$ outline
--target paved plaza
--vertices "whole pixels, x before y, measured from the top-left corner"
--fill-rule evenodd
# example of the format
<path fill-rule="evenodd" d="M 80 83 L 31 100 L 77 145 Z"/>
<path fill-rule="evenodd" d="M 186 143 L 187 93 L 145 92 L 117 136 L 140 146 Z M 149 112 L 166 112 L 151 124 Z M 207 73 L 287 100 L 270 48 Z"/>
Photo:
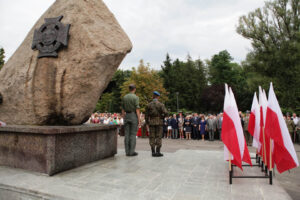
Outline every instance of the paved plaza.
<path fill-rule="evenodd" d="M 137 145 L 137 149 L 140 154 L 136 157 L 126 157 L 122 148 L 123 138 L 120 136 L 118 153 L 115 157 L 96 162 L 68 171 L 61 173 L 51 177 L 37 173 L 5 167 L 0 167 L 0 199 L 6 200 L 7 197 L 24 200 L 51 199 L 59 200 L 72 199 L 88 200 L 107 199 L 111 200 L 116 199 L 140 200 L 147 199 L 184 200 L 193 199 L 261 199 L 279 200 L 292 199 L 282 186 L 282 181 L 277 174 L 272 187 L 268 183 L 268 179 L 233 179 L 233 185 L 228 185 L 228 164 L 223 159 L 222 143 L 218 142 L 187 141 L 171 140 L 164 140 L 165 150 L 165 156 L 160 158 L 152 158 L 149 151 L 145 151 L 148 146 L 147 139 L 138 139 Z M 250 174 L 262 175 L 258 167 L 254 167 L 245 169 L 244 175 L 252 175 Z M 240 170 L 235 170 L 236 174 L 240 174 Z"/>

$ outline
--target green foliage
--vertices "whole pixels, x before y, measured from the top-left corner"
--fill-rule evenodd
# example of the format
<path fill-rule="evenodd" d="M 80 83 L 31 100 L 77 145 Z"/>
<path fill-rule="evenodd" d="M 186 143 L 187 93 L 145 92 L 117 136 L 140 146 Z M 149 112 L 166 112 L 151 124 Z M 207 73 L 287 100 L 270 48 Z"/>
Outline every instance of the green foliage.
<path fill-rule="evenodd" d="M 240 77 L 241 72 L 241 68 L 237 63 L 233 63 L 231 62 L 233 59 L 230 55 L 226 50 L 224 50 L 213 56 L 211 60 L 208 65 L 209 73 L 209 80 L 212 85 L 218 84 L 222 84 L 226 83 L 230 85 L 234 85 L 238 84 Z"/>
<path fill-rule="evenodd" d="M 219 112 L 223 109 L 224 93 L 224 84 L 227 83 L 233 89 L 238 103 L 239 109 L 244 110 L 250 109 L 251 102 L 253 93 L 254 91 L 248 92 L 247 87 L 246 75 L 243 68 L 237 63 L 232 62 L 233 59 L 227 50 L 224 50 L 215 55 L 213 55 L 211 60 L 207 61 L 208 71 L 208 78 L 211 85 L 207 88 L 206 88 L 202 95 L 202 101 L 204 105 L 206 111 L 211 112 Z"/>
<path fill-rule="evenodd" d="M 289 116 L 292 116 L 293 113 L 298 113 L 296 111 L 290 108 L 285 108 L 281 107 L 282 114 L 285 115 L 289 114 Z"/>
<path fill-rule="evenodd" d="M 136 85 L 136 94 L 139 98 L 141 111 L 144 112 L 147 104 L 152 100 L 153 92 L 153 91 L 157 91 L 161 94 L 160 99 L 160 101 L 164 103 L 168 100 L 168 94 L 164 87 L 163 86 L 163 81 L 159 75 L 157 71 L 150 69 L 150 65 L 149 64 L 145 65 L 142 59 L 137 69 L 133 67 L 130 78 L 126 81 L 123 84 L 120 88 L 121 88 L 121 95 L 122 97 L 126 95 L 129 91 L 128 87 L 131 83 Z"/>
<path fill-rule="evenodd" d="M 0 70 L 1 70 L 5 62 L 4 60 L 5 56 L 5 54 L 4 56 L 5 52 L 3 48 L 0 48 Z"/>
<path fill-rule="evenodd" d="M 110 112 L 121 112 L 121 106 L 120 108 L 121 102 L 121 86 L 130 76 L 132 71 L 126 70 L 127 71 L 117 70 L 112 79 L 105 90 L 101 96 L 99 101 L 98 102 L 96 107 L 96 111 L 105 112 L 105 111 Z"/>
<path fill-rule="evenodd" d="M 113 96 L 113 93 L 103 93 L 100 100 L 98 102 L 95 109 L 96 113 L 97 111 L 100 112 L 113 112 L 112 107 L 112 102 L 115 100 Z"/>
<path fill-rule="evenodd" d="M 160 75 L 163 79 L 164 86 L 169 93 L 168 97 L 169 99 L 166 103 L 166 107 L 172 111 L 177 111 L 177 97 L 176 93 L 179 92 L 178 98 L 179 106 L 179 110 L 185 109 L 187 110 L 200 111 L 201 107 L 201 103 L 200 100 L 203 89 L 206 87 L 207 83 L 204 64 L 200 59 L 193 61 L 189 55 L 186 62 L 181 61 L 177 58 L 173 63 L 168 54 L 167 53 L 166 59 L 162 68 Z"/>
<path fill-rule="evenodd" d="M 275 91 L 281 106 L 288 108 L 295 109 L 300 103 L 300 30 L 300 20 L 299 16 L 300 8 L 300 0 L 276 0 L 272 1 L 266 2 L 264 7 L 251 12 L 246 16 L 242 16 L 239 20 L 239 24 L 237 28 L 237 32 L 252 42 L 253 51 L 248 54 L 245 62 L 243 62 L 243 66 L 247 79 L 248 91 L 256 91 L 259 84 L 265 89 L 269 88 L 269 82 L 273 81 Z"/>

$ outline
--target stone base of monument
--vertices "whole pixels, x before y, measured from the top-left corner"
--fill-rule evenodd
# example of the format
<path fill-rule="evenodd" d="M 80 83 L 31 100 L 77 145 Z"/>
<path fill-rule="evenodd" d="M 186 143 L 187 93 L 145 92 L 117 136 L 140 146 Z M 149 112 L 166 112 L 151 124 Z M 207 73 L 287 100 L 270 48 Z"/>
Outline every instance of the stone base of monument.
<path fill-rule="evenodd" d="M 24 169 L 51 175 L 95 161 L 105 158 L 113 156 L 117 153 L 117 126 L 113 125 L 91 125 L 69 126 L 21 126 L 17 125 L 13 126 L 0 127 L 0 165 Z"/>

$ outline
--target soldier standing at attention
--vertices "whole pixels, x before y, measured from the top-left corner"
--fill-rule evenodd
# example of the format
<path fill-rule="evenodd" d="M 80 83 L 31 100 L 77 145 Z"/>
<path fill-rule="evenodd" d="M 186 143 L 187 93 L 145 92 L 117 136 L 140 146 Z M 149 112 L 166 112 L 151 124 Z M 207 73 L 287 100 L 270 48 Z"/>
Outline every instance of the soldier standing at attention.
<path fill-rule="evenodd" d="M 251 135 L 248 130 L 248 126 L 250 117 L 249 114 L 250 116 L 250 111 L 246 111 L 246 116 L 243 118 L 244 124 L 243 128 L 246 142 L 248 146 L 251 145 L 252 141 Z"/>
<path fill-rule="evenodd" d="M 124 138 L 126 156 L 136 156 L 139 154 L 135 151 L 136 143 L 136 136 L 138 128 L 138 126 L 140 123 L 140 115 L 139 98 L 135 95 L 136 89 L 135 85 L 130 83 L 129 88 L 130 93 L 129 93 L 123 97 L 122 104 L 122 115 L 124 119 L 125 139 Z"/>
<path fill-rule="evenodd" d="M 159 157 L 163 156 L 160 151 L 162 144 L 163 123 L 163 120 L 166 115 L 167 117 L 167 111 L 165 107 L 162 103 L 158 101 L 160 94 L 159 92 L 155 91 L 153 93 L 153 101 L 148 104 L 146 108 L 145 117 L 146 122 L 149 132 L 149 141 L 151 148 L 153 158 L 154 157 Z"/>

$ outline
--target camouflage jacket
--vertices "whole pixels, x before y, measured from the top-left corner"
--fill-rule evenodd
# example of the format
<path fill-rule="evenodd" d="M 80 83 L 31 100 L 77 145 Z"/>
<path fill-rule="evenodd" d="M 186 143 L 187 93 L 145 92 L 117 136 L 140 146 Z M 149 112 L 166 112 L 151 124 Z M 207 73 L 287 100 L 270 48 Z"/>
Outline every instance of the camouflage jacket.
<path fill-rule="evenodd" d="M 294 132 L 295 126 L 293 120 L 286 120 L 287 127 L 289 132 L 291 133 Z"/>
<path fill-rule="evenodd" d="M 149 125 L 163 125 L 163 120 L 165 116 L 167 116 L 168 113 L 163 103 L 159 102 L 157 99 L 153 99 L 153 101 L 152 101 L 147 105 L 145 115 L 146 124 Z"/>
<path fill-rule="evenodd" d="M 244 124 L 243 129 L 244 131 L 248 131 L 249 117 L 250 116 L 245 116 L 244 119 Z"/>

